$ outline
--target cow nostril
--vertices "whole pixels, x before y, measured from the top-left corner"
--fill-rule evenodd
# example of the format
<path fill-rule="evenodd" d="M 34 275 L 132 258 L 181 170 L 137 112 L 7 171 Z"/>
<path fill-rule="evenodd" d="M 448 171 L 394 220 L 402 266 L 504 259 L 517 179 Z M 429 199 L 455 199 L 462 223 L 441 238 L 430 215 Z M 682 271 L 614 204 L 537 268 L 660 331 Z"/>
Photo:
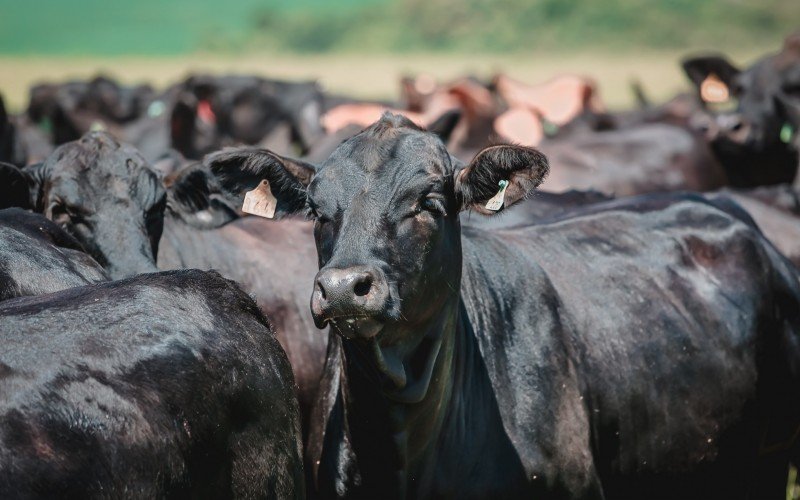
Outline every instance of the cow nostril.
<path fill-rule="evenodd" d="M 325 288 L 324 287 L 320 281 L 317 281 L 317 286 L 319 290 L 321 298 L 324 300 L 327 300 Z"/>
<path fill-rule="evenodd" d="M 731 131 L 736 132 L 740 131 L 743 127 L 743 123 L 741 121 L 737 121 L 733 123 L 731 127 Z"/>
<path fill-rule="evenodd" d="M 373 280 L 371 276 L 367 276 L 356 283 L 354 287 L 354 291 L 355 295 L 361 297 L 366 296 L 370 292 L 372 285 Z"/>

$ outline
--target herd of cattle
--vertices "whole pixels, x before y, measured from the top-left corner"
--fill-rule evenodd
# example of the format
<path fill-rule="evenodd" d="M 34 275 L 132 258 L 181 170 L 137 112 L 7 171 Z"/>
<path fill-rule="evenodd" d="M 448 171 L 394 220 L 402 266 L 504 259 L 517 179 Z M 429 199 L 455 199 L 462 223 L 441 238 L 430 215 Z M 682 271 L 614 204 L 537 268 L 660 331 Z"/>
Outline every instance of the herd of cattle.
<path fill-rule="evenodd" d="M 0 498 L 65 497 L 628 498 L 785 498 L 788 464 L 800 464 L 800 190 L 793 184 L 800 162 L 800 34 L 787 37 L 781 50 L 740 71 L 722 56 L 689 57 L 682 65 L 696 89 L 657 106 L 637 87 L 639 110 L 609 113 L 592 81 L 568 75 L 534 86 L 498 74 L 490 83 L 467 77 L 443 85 L 426 76 L 402 79 L 399 102 L 367 102 L 323 92 L 314 82 L 282 82 L 255 77 L 195 75 L 160 92 L 146 86 L 124 86 L 108 78 L 36 85 L 24 114 L 0 111 Z M 246 195 L 266 188 L 276 220 L 248 215 L 241 210 Z"/>

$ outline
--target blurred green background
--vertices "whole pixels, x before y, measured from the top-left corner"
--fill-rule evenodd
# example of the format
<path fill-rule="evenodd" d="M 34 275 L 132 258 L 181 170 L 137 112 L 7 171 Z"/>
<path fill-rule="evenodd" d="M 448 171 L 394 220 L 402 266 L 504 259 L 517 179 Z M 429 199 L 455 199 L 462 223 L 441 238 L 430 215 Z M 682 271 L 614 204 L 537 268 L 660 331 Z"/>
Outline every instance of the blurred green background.
<path fill-rule="evenodd" d="M 366 97 L 396 97 L 399 75 L 425 72 L 443 80 L 467 73 L 487 77 L 500 70 L 532 84 L 562 73 L 578 73 L 595 77 L 607 103 L 613 107 L 631 106 L 630 79 L 640 79 L 655 99 L 666 98 L 686 87 L 677 62 L 686 53 L 709 50 L 724 51 L 744 65 L 767 51 L 778 49 L 784 36 L 800 27 L 800 0 L 256 0 L 0 0 L 0 90 L 13 110 L 25 107 L 28 86 L 38 81 L 89 77 L 101 72 L 131 83 L 145 81 L 161 87 L 194 71 L 254 73 L 279 78 L 315 78 L 331 90 Z"/>
<path fill-rule="evenodd" d="M 800 3 L 796 0 L 401 0 L 393 2 L 388 0 L 169 0 L 0 0 L 0 54 L 25 54 L 115 55 L 122 54 L 153 55 L 183 54 L 200 51 L 278 50 L 300 52 L 363 51 L 405 52 L 412 51 L 495 52 L 524 51 L 532 49 L 577 50 L 585 47 L 678 49 L 700 46 L 719 47 L 745 43 L 762 45 L 779 42 L 782 36 L 800 25 Z"/>

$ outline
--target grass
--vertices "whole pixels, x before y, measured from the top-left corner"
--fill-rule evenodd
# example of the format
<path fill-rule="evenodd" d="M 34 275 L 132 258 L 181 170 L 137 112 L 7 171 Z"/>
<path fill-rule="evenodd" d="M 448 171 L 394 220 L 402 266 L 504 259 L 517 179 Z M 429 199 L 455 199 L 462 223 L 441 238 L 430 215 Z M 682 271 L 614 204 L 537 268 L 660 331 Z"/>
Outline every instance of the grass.
<path fill-rule="evenodd" d="M 634 78 L 639 79 L 655 101 L 664 99 L 689 86 L 679 67 L 679 60 L 685 53 L 676 51 L 645 51 L 641 52 L 593 53 L 545 53 L 526 55 L 404 54 L 382 54 L 288 55 L 270 54 L 165 56 L 161 57 L 120 56 L 114 57 L 38 56 L 0 56 L 0 89 L 9 107 L 16 112 L 25 108 L 29 85 L 40 81 L 84 78 L 103 72 L 129 83 L 148 82 L 160 88 L 195 71 L 250 73 L 279 78 L 296 79 L 317 79 L 327 90 L 367 98 L 392 98 L 398 94 L 398 79 L 402 74 L 428 73 L 442 80 L 468 74 L 486 77 L 501 70 L 525 82 L 542 82 L 557 74 L 574 73 L 591 76 L 598 82 L 601 94 L 610 108 L 624 108 L 633 105 L 629 83 Z M 743 65 L 774 48 L 752 47 L 730 54 L 733 60 Z"/>

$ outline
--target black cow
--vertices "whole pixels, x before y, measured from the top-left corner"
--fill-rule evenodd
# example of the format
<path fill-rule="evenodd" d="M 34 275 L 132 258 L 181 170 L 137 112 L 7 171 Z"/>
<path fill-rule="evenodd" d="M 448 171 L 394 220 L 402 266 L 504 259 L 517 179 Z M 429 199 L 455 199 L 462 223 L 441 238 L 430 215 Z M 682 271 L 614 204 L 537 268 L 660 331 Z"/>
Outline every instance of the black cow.
<path fill-rule="evenodd" d="M 155 259 L 162 230 L 166 192 L 156 174 L 134 148 L 119 143 L 106 133 L 93 131 L 77 141 L 62 145 L 42 164 L 15 171 L 7 167 L 0 169 L 0 185 L 20 179 L 29 186 L 27 199 L 22 208 L 31 208 L 57 223 L 75 238 L 91 256 L 107 269 L 113 279 L 156 270 Z"/>
<path fill-rule="evenodd" d="M 153 89 L 146 85 L 125 86 L 106 76 L 100 75 L 90 80 L 76 80 L 59 83 L 43 83 L 33 86 L 30 91 L 29 103 L 26 114 L 35 123 L 50 133 L 55 144 L 61 144 L 78 139 L 90 130 L 129 123 L 143 116 L 155 96 Z"/>
<path fill-rule="evenodd" d="M 597 191 L 587 191 L 572 190 L 561 193 L 555 193 L 543 191 L 539 191 L 529 198 L 519 203 L 497 216 L 486 216 L 467 211 L 461 213 L 461 223 L 473 227 L 488 229 L 510 228 L 520 226 L 526 226 L 561 216 L 575 209 L 612 199 L 613 198 Z"/>
<path fill-rule="evenodd" d="M 703 194 L 709 202 L 727 209 L 732 201 L 741 206 L 770 242 L 800 270 L 800 190 L 787 184 L 747 189 L 724 189 Z M 489 217 L 474 214 L 470 212 L 462 212 L 461 222 L 466 225 L 488 229 L 511 228 L 547 222 L 584 210 L 588 206 L 613 199 L 596 191 L 578 191 L 574 190 L 561 193 L 538 191 L 530 198 L 504 211 L 502 215 Z"/>
<path fill-rule="evenodd" d="M 104 281 L 109 279 L 102 267 L 83 251 L 79 243 L 54 223 L 40 215 L 17 208 L 0 209 L 0 301 L 15 297 L 49 293 L 73 287 Z"/>
<path fill-rule="evenodd" d="M 161 269 L 197 268 L 216 270 L 226 277 L 234 280 L 249 293 L 275 326 L 279 341 L 286 351 L 294 372 L 301 413 L 305 424 L 317 393 L 324 364 L 327 339 L 318 333 L 308 312 L 307 282 L 313 280 L 317 263 L 311 223 L 303 220 L 272 221 L 252 216 L 239 218 L 236 210 L 241 204 L 233 204 L 217 189 L 215 176 L 198 164 L 169 177 L 169 200 L 162 239 L 159 246 L 158 265 Z"/>
<path fill-rule="evenodd" d="M 7 162 L 15 164 L 23 164 L 24 160 L 23 156 L 19 150 L 18 146 L 16 130 L 11 121 L 6 109 L 4 101 L 0 94 L 0 162 Z"/>
<path fill-rule="evenodd" d="M 148 498 L 189 497 L 304 498 L 304 484 L 297 403 L 293 395 L 291 370 L 269 324 L 250 298 L 231 282 L 216 274 L 198 271 L 181 271 L 137 276 L 132 279 L 79 287 L 48 295 L 14 299 L 0 303 L 2 341 L 0 348 L 0 492 L 2 498 L 64 497 L 71 498 Z"/>
<path fill-rule="evenodd" d="M 695 120 L 696 126 L 705 132 L 715 152 L 727 171 L 731 184 L 735 187 L 750 187 L 758 185 L 791 182 L 796 176 L 798 152 L 787 145 L 787 137 L 791 132 L 786 129 L 787 123 L 780 113 L 778 100 L 784 97 L 800 98 L 800 32 L 787 37 L 780 52 L 764 57 L 742 72 L 722 55 L 713 55 L 688 58 L 683 61 L 683 68 L 702 96 L 702 86 L 711 84 L 722 85 L 720 99 L 726 91 L 733 99 L 736 109 L 726 112 L 709 112 L 704 119 Z"/>
<path fill-rule="evenodd" d="M 323 134 L 319 119 L 324 105 L 323 94 L 315 82 L 289 82 L 242 75 L 230 75 L 217 77 L 208 75 L 194 75 L 176 87 L 175 103 L 171 117 L 171 136 L 172 146 L 188 158 L 200 158 L 205 154 L 226 146 L 242 144 L 280 143 L 280 148 L 290 152 L 294 146 L 303 151 L 308 150 Z"/>
<path fill-rule="evenodd" d="M 280 205 L 309 211 L 315 220 L 315 235 L 321 268 L 314 282 L 311 309 L 318 326 L 332 324 L 338 334 L 330 344 L 320 410 L 314 420 L 308 459 L 323 495 L 346 497 L 455 497 L 687 498 L 782 497 L 789 455 L 800 419 L 800 399 L 795 391 L 800 378 L 800 289 L 795 271 L 753 227 L 696 197 L 655 197 L 550 224 L 493 232 L 459 227 L 458 213 L 465 208 L 482 212 L 505 180 L 504 204 L 512 205 L 543 179 L 548 169 L 545 157 L 531 148 L 498 145 L 483 150 L 462 169 L 438 140 L 403 118 L 389 115 L 343 145 L 323 164 L 307 187 L 271 156 L 241 152 L 242 174 L 269 179 Z"/>

